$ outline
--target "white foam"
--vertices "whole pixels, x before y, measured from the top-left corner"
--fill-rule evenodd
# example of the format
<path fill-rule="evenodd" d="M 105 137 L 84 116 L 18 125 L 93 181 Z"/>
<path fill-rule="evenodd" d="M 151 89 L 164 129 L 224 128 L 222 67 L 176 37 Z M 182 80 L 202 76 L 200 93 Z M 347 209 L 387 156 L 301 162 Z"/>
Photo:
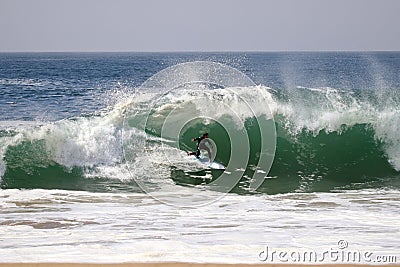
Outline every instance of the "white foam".
<path fill-rule="evenodd" d="M 390 110 L 377 114 L 377 119 L 374 123 L 375 134 L 378 139 L 384 142 L 385 150 L 389 158 L 389 161 L 396 170 L 400 171 L 400 118 L 400 110 Z"/>
<path fill-rule="evenodd" d="M 243 122 L 246 118 L 250 118 L 264 116 L 271 118 L 271 113 L 269 108 L 274 108 L 277 103 L 273 100 L 270 92 L 270 88 L 262 86 L 255 86 L 253 87 L 240 87 L 219 89 L 207 90 L 183 90 L 171 91 L 153 104 L 157 111 L 154 117 L 163 117 L 165 112 L 177 107 L 184 107 L 190 104 L 194 105 L 199 114 L 205 117 L 216 118 L 220 118 L 227 115 L 231 116 L 237 124 L 243 126 Z"/>
<path fill-rule="evenodd" d="M 264 195 L 246 195 L 228 194 L 212 204 L 190 209 L 181 209 L 163 204 L 145 194 L 133 193 L 97 193 L 54 190 L 0 190 L 0 213 L 4 211 L 4 219 L 0 227 L 1 240 L 0 255 L 2 262 L 92 262 L 100 263 L 141 262 L 147 261 L 158 262 L 178 261 L 184 262 L 261 263 L 258 257 L 266 245 L 271 250 L 294 251 L 310 250 L 319 252 L 338 250 L 338 240 L 345 240 L 348 244 L 347 251 L 371 252 L 375 255 L 398 255 L 398 247 L 400 220 L 398 211 L 399 207 L 399 191 L 382 191 L 370 190 L 327 193 Z M 189 188 L 177 191 L 175 186 L 168 192 L 161 192 L 179 201 L 182 194 L 203 195 L 219 193 Z"/>

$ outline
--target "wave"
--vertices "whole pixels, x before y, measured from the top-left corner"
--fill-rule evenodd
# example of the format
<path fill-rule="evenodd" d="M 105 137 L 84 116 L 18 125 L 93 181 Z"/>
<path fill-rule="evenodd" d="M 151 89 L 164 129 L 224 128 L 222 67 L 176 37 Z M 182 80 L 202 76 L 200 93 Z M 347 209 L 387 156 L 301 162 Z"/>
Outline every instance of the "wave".
<path fill-rule="evenodd" d="M 10 79 L 6 79 L 2 78 L 1 80 L 0 78 L 0 85 L 9 86 L 25 86 L 40 87 L 44 87 L 54 85 L 58 86 L 62 85 L 62 82 L 56 81 L 51 81 L 39 79 L 20 79 L 16 78 Z"/>
<path fill-rule="evenodd" d="M 222 173 L 200 170 L 185 158 L 185 151 L 195 149 L 190 139 L 205 131 L 209 132 L 218 148 L 216 160 L 228 166 L 234 147 L 242 144 L 231 144 L 227 127 L 240 136 L 244 130 L 248 132 L 250 147 L 248 161 L 240 181 L 233 192 L 247 192 L 252 175 L 263 170 L 257 169 L 260 157 L 260 133 L 257 126 L 261 123 L 273 121 L 276 132 L 276 146 L 274 162 L 259 192 L 275 193 L 301 191 L 325 191 L 367 186 L 387 186 L 387 179 L 397 179 L 400 168 L 400 113 L 395 96 L 383 101 L 377 101 L 373 92 L 360 93 L 329 88 L 312 88 L 298 87 L 294 90 L 276 90 L 263 86 L 194 90 L 190 86 L 204 86 L 197 83 L 160 97 L 154 92 L 139 91 L 119 101 L 116 105 L 95 114 L 51 122 L 32 123 L 22 122 L 0 122 L 0 164 L 1 188 L 52 188 L 94 190 L 138 190 L 137 181 L 143 180 L 157 188 L 164 184 L 197 185 L 218 177 Z M 189 123 L 179 131 L 179 140 L 175 140 L 166 133 L 161 134 L 166 120 L 171 125 L 185 118 L 190 112 L 203 115 Z"/>

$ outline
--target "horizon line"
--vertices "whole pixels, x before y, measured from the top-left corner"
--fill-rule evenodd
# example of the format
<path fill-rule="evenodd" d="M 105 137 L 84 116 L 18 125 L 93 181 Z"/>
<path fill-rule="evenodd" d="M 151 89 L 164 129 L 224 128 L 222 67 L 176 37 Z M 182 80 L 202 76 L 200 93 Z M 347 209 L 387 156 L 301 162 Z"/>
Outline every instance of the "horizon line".
<path fill-rule="evenodd" d="M 344 52 L 342 53 L 351 52 L 387 52 L 400 52 L 400 50 L 382 50 L 376 49 L 378 50 L 211 50 L 207 51 L 189 50 L 160 50 L 156 51 L 148 50 L 95 50 L 14 50 L 4 51 L 0 50 L 0 53 L 309 53 L 314 53 L 318 52 L 320 53 Z"/>

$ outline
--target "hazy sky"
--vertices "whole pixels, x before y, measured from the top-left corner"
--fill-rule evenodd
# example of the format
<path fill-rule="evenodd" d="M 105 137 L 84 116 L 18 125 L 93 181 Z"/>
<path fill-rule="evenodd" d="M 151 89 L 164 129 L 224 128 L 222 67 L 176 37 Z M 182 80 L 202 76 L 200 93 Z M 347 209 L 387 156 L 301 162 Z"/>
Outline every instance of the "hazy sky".
<path fill-rule="evenodd" d="M 0 51 L 289 51 L 352 50 L 400 50 L 400 0 L 19 0 L 18 0 L 0 0 Z"/>

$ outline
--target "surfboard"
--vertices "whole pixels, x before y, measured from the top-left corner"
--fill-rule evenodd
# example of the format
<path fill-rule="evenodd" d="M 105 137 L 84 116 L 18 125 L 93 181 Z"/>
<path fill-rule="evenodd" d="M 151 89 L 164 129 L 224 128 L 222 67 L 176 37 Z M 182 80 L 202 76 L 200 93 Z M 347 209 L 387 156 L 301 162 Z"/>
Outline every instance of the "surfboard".
<path fill-rule="evenodd" d="M 198 158 L 194 156 L 191 156 L 195 161 L 205 166 L 206 168 L 211 169 L 221 170 L 225 170 L 225 166 L 220 163 L 216 162 L 217 161 L 209 162 L 209 159 L 210 158 L 201 156 Z"/>

